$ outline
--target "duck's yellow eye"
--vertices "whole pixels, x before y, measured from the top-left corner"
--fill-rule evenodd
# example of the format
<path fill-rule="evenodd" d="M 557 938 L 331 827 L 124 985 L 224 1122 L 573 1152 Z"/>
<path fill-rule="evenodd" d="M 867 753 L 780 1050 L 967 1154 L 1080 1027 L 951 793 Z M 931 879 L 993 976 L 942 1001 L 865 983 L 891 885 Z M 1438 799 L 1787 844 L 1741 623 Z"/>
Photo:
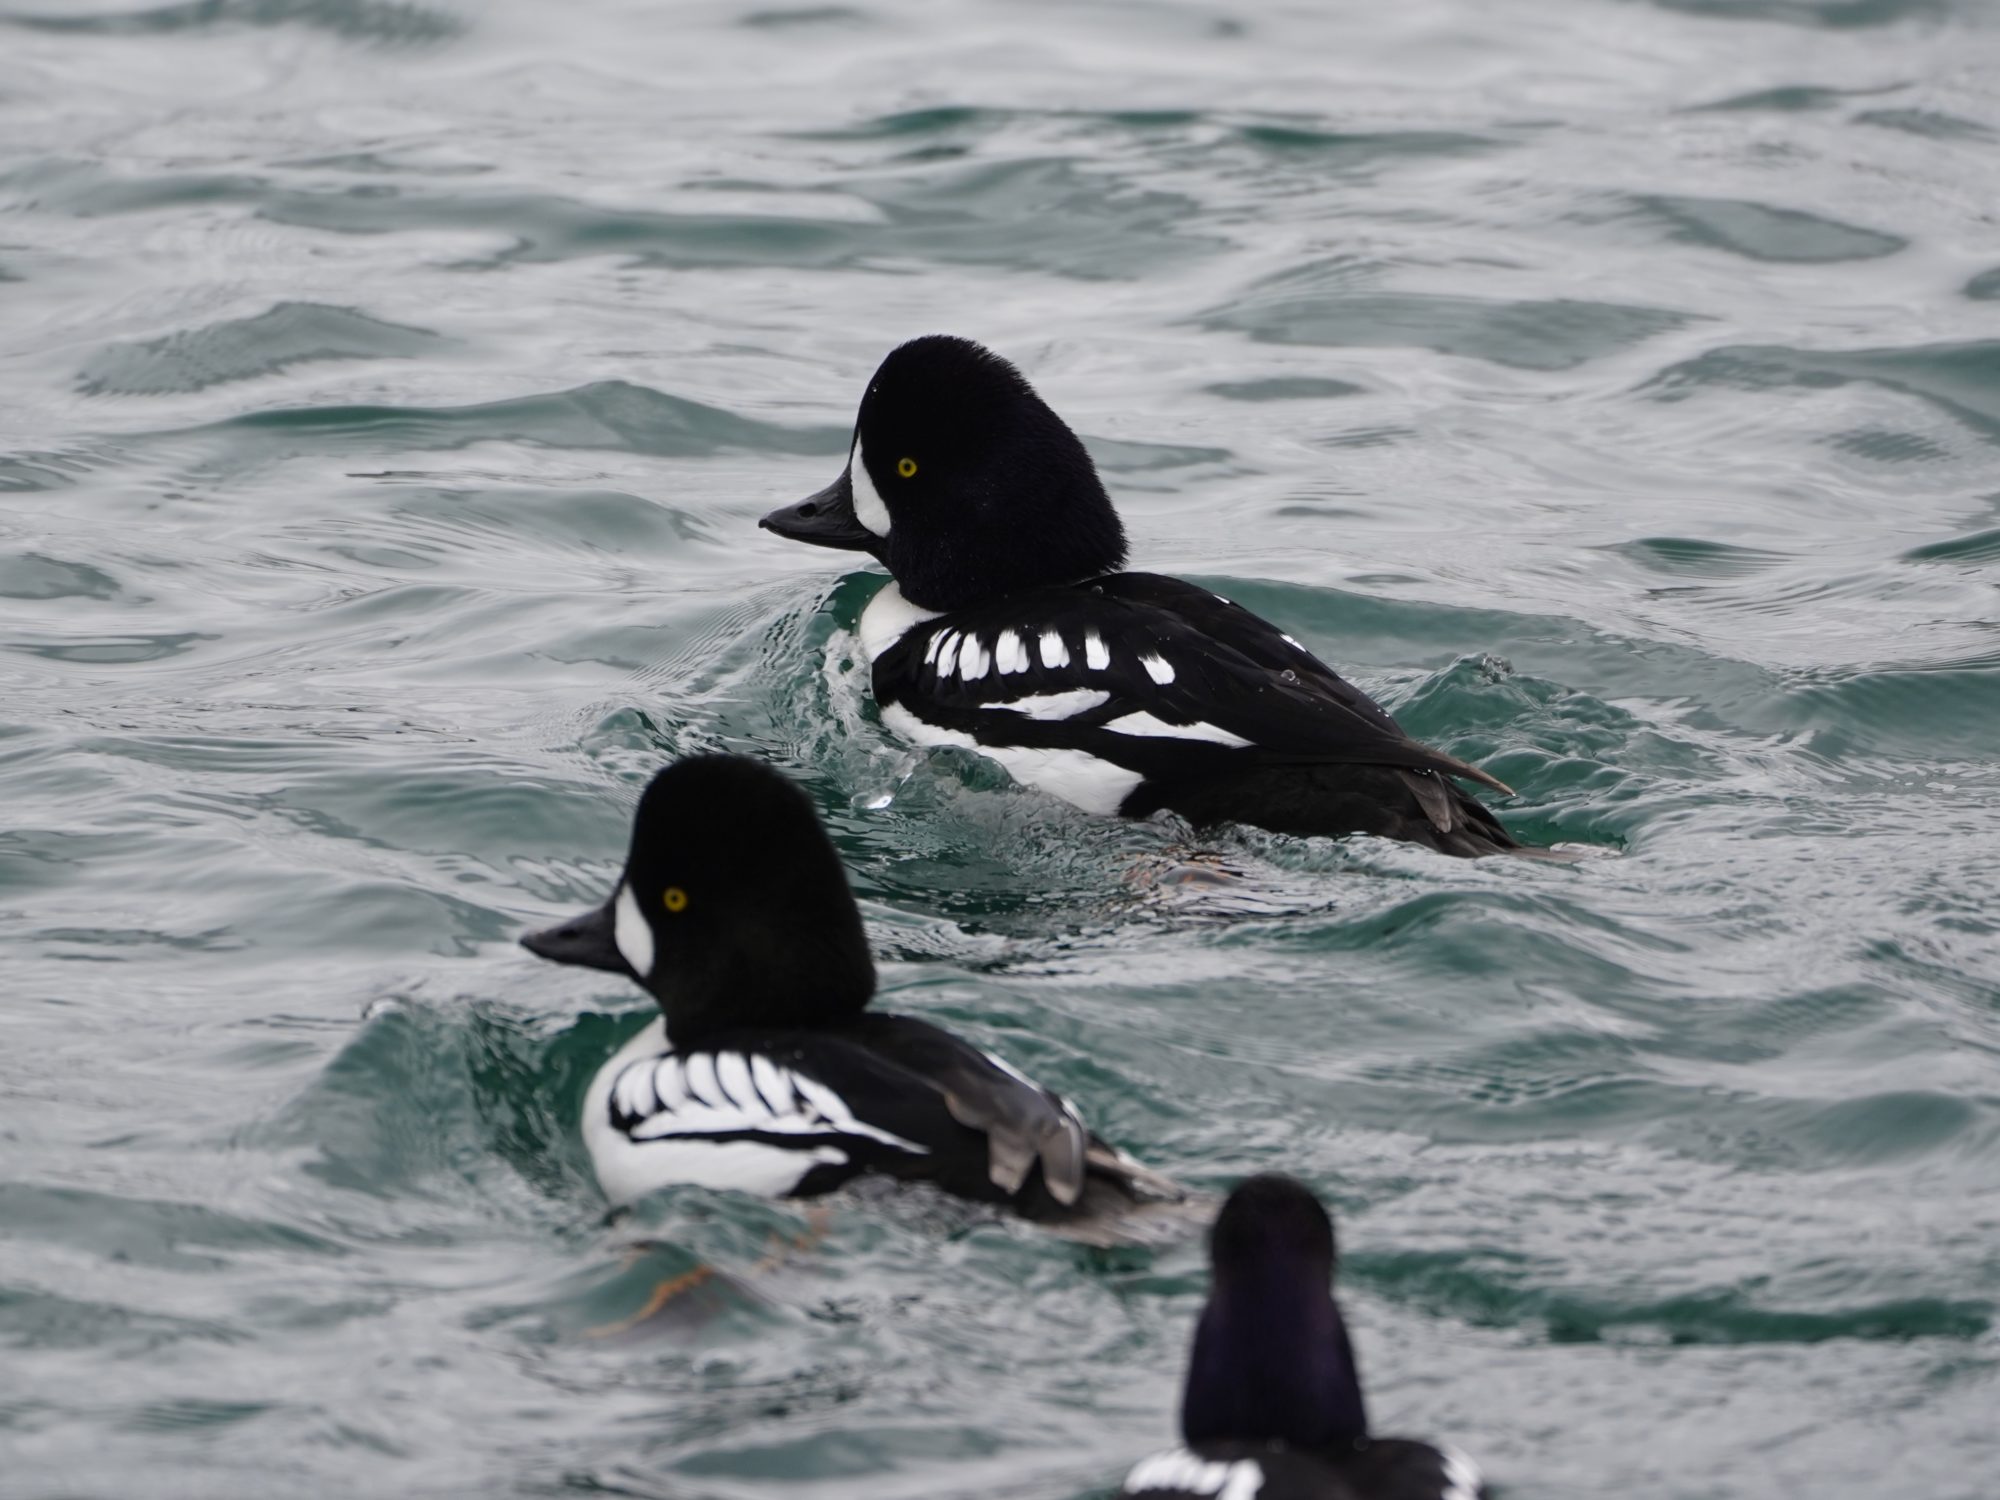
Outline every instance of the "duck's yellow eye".
<path fill-rule="evenodd" d="M 681 913 L 688 906 L 688 895 L 682 887 L 671 886 L 666 889 L 663 900 L 666 909 L 672 913 Z"/>
<path fill-rule="evenodd" d="M 897 471 L 900 477 L 907 479 L 913 477 L 917 471 L 917 463 L 912 457 L 903 457 L 897 461 Z"/>

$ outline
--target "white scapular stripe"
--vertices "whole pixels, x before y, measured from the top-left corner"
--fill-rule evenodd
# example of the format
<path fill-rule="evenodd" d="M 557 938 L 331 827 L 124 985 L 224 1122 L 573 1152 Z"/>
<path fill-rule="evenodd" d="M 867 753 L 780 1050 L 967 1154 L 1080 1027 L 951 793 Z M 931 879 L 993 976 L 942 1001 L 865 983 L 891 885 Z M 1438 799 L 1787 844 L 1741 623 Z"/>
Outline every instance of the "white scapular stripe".
<path fill-rule="evenodd" d="M 968 682 L 984 677 L 992 659 L 978 636 L 968 634 L 960 647 L 958 666 L 960 676 Z"/>
<path fill-rule="evenodd" d="M 1441 1446 L 1447 1484 L 1440 1500 L 1478 1500 L 1483 1482 L 1483 1476 L 1475 1463 L 1461 1451 L 1449 1445 Z"/>
<path fill-rule="evenodd" d="M 1172 683 L 1176 675 L 1173 666 L 1158 654 L 1148 654 L 1140 659 L 1143 667 L 1149 676 L 1156 684 L 1165 685 Z"/>
<path fill-rule="evenodd" d="M 1111 731 L 1131 735 L 1208 741 L 1232 747 L 1242 747 L 1252 743 L 1248 739 L 1204 722 L 1182 725 L 1174 725 L 1161 720 L 1149 712 L 1140 711 L 1124 715 L 1110 721 L 1104 726 Z"/>
<path fill-rule="evenodd" d="M 1034 719 L 1048 721 L 1067 719 L 1096 708 L 1109 700 L 1109 692 L 1096 689 L 1073 689 L 1061 692 L 1029 695 L 1017 699 L 981 704 L 981 708 L 1013 711 Z"/>
<path fill-rule="evenodd" d="M 634 1141 L 754 1133 L 791 1136 L 844 1136 L 868 1138 L 917 1155 L 928 1154 L 928 1148 L 857 1119 L 840 1095 L 826 1085 L 770 1061 L 733 1051 L 680 1054 L 665 1051 L 627 1063 L 614 1081 L 609 1094 L 628 1124 L 624 1131 Z M 755 1062 L 764 1063 L 768 1089 L 750 1088 Z M 722 1086 L 724 1077 L 740 1084 L 740 1096 Z"/>
<path fill-rule="evenodd" d="M 1108 648 L 1097 632 L 1091 631 L 1086 634 L 1084 645 L 1087 667 L 1092 670 L 1104 670 L 1108 668 L 1110 660 Z"/>
<path fill-rule="evenodd" d="M 639 907 L 636 897 L 628 883 L 622 883 L 614 905 L 614 939 L 620 952 L 636 974 L 643 978 L 651 974 L 655 953 L 654 936 Z"/>
<path fill-rule="evenodd" d="M 887 506 L 874 484 L 864 461 L 861 441 L 857 435 L 850 459 L 849 474 L 855 514 L 865 528 L 879 537 L 887 537 L 891 529 L 891 519 Z"/>
<path fill-rule="evenodd" d="M 1066 643 L 1056 630 L 1047 630 L 1040 635 L 1039 652 L 1043 668 L 1054 669 L 1069 666 L 1070 656 Z"/>
<path fill-rule="evenodd" d="M 997 640 L 994 654 L 996 666 L 1001 674 L 1010 674 L 1026 672 L 1031 664 L 1028 652 L 1018 633 L 1010 628 L 1002 631 Z"/>
<path fill-rule="evenodd" d="M 1183 1448 L 1158 1454 L 1141 1461 L 1129 1473 L 1123 1486 L 1128 1492 L 1139 1493 L 1149 1490 L 1168 1490 L 1210 1496 L 1217 1500 L 1253 1500 L 1262 1486 L 1264 1477 L 1261 1467 L 1254 1459 L 1242 1459 L 1231 1462 L 1205 1460 Z"/>
<path fill-rule="evenodd" d="M 1280 638 L 1290 645 L 1297 649 L 1303 650 L 1304 649 L 1299 641 L 1289 634 L 1282 634 Z"/>
<path fill-rule="evenodd" d="M 864 655 L 872 662 L 913 628 L 936 617 L 936 612 L 921 609 L 908 601 L 892 581 L 876 593 L 864 610 L 856 627 Z M 930 641 L 925 659 L 927 663 L 935 658 L 938 642 L 935 634 Z"/>

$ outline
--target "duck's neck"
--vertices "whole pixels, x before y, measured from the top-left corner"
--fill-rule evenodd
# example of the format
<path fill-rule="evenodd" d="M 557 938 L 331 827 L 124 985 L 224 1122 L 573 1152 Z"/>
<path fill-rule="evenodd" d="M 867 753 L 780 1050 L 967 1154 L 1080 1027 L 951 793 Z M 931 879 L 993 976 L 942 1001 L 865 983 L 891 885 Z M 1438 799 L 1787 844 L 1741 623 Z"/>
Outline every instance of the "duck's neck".
<path fill-rule="evenodd" d="M 1367 1434 L 1367 1418 L 1353 1351 L 1338 1305 L 1322 1286 L 1301 1297 L 1294 1288 L 1267 1284 L 1216 1288 L 1197 1328 L 1182 1411 L 1183 1434 L 1187 1441 L 1279 1441 L 1305 1450 L 1347 1446 Z"/>

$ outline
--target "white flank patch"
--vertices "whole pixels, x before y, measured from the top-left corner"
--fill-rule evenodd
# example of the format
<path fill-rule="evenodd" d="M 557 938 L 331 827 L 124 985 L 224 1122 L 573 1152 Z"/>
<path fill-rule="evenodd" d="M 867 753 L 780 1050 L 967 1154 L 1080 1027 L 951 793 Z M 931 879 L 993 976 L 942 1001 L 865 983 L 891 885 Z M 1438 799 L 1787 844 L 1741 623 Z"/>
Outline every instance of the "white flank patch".
<path fill-rule="evenodd" d="M 1018 633 L 1010 628 L 1002 631 L 997 640 L 994 656 L 1000 674 L 1010 674 L 1026 672 L 1030 665 L 1029 654 Z"/>
<path fill-rule="evenodd" d="M 968 635 L 960 647 L 958 662 L 959 675 L 968 682 L 984 677 L 992 659 L 983 644 L 976 636 Z"/>
<path fill-rule="evenodd" d="M 1439 1448 L 1443 1457 L 1447 1485 L 1440 1500 L 1478 1500 L 1484 1478 L 1475 1463 L 1460 1450 L 1448 1445 Z"/>
<path fill-rule="evenodd" d="M 946 632 L 943 645 L 939 649 L 937 664 L 937 674 L 940 679 L 952 676 L 956 669 L 957 655 L 960 638 L 956 632 Z"/>
<path fill-rule="evenodd" d="M 978 746 L 980 752 L 1001 764 L 1017 782 L 1057 796 L 1088 812 L 1101 815 L 1115 815 L 1125 799 L 1142 779 L 1140 773 L 1081 751 L 1012 747 Z"/>
<path fill-rule="evenodd" d="M 1085 643 L 1086 666 L 1092 670 L 1104 670 L 1108 668 L 1110 659 L 1107 647 L 1096 631 L 1086 633 Z"/>
<path fill-rule="evenodd" d="M 1140 659 L 1143 667 L 1149 676 L 1156 684 L 1165 685 L 1172 683 L 1176 675 L 1173 666 L 1158 654 L 1148 654 Z"/>
<path fill-rule="evenodd" d="M 1070 664 L 1070 656 L 1066 643 L 1058 632 L 1051 630 L 1042 633 L 1039 642 L 1040 659 L 1044 668 L 1051 669 L 1066 667 Z"/>
<path fill-rule="evenodd" d="M 1017 782 L 1057 796 L 1088 812 L 1104 815 L 1115 814 L 1124 800 L 1142 779 L 1140 773 L 1077 750 L 1051 750 L 983 745 L 969 734 L 932 725 L 899 703 L 882 709 L 882 723 L 889 731 L 926 747 L 950 746 L 975 750 L 1000 764 Z"/>
<path fill-rule="evenodd" d="M 870 600 L 858 622 L 858 633 L 864 656 L 872 662 L 910 630 L 927 621 L 936 618 L 937 612 L 924 610 L 910 603 L 892 580 Z M 927 662 L 933 658 L 937 649 L 937 641 L 933 636 L 926 658 Z"/>
<path fill-rule="evenodd" d="M 887 507 L 870 476 L 864 460 L 861 443 L 858 434 L 850 457 L 849 474 L 855 514 L 863 526 L 878 537 L 887 537 L 891 529 L 891 518 Z"/>
<path fill-rule="evenodd" d="M 1281 639 L 1296 649 L 1304 649 L 1299 641 L 1288 634 L 1282 634 Z"/>
<path fill-rule="evenodd" d="M 585 1095 L 582 1132 L 601 1186 L 614 1203 L 624 1203 L 666 1186 L 689 1185 L 778 1196 L 791 1192 L 817 1164 L 845 1164 L 850 1158 L 836 1141 L 810 1141 L 810 1137 L 866 1137 L 918 1155 L 927 1149 L 857 1119 L 834 1091 L 763 1056 L 732 1051 L 675 1056 L 665 1039 L 663 1019 L 655 1018 L 598 1071 Z M 717 1141 L 703 1137 L 741 1132 L 802 1138 L 795 1147 L 750 1141 Z M 613 1097 L 624 1115 L 641 1117 L 629 1135 L 611 1123 Z"/>
<path fill-rule="evenodd" d="M 1219 594 L 1212 595 L 1217 601 L 1225 605 L 1229 605 L 1233 602 L 1226 597 Z"/>
<path fill-rule="evenodd" d="M 1109 692 L 1095 689 L 1074 689 L 1057 693 L 1035 694 L 1008 701 L 982 704 L 981 708 L 1013 711 L 1033 719 L 1045 721 L 1064 720 L 1100 707 L 1109 699 Z"/>
<path fill-rule="evenodd" d="M 642 977 L 650 975 L 655 955 L 655 942 L 653 934 L 638 905 L 637 899 L 628 884 L 622 883 L 614 907 L 614 936 L 617 947 L 635 973 Z"/>
<path fill-rule="evenodd" d="M 1228 1462 L 1205 1460 L 1182 1447 L 1147 1458 L 1131 1469 L 1124 1483 L 1125 1490 L 1136 1493 L 1148 1490 L 1174 1490 L 1213 1497 L 1217 1500 L 1253 1500 L 1265 1478 L 1259 1464 L 1249 1458 Z"/>
<path fill-rule="evenodd" d="M 1207 741 L 1233 747 L 1250 745 L 1250 740 L 1204 722 L 1185 725 L 1170 724 L 1144 711 L 1124 715 L 1108 722 L 1105 727 L 1111 731 L 1130 735 Z"/>

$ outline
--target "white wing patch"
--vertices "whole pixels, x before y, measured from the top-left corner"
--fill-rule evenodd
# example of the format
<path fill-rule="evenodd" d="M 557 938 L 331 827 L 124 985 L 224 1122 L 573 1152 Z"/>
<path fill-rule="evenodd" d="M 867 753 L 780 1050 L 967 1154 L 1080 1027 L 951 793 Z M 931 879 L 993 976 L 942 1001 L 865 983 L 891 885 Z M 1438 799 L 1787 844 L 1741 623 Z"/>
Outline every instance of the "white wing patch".
<path fill-rule="evenodd" d="M 1036 720 L 1049 721 L 1064 720 L 1100 707 L 1109 700 L 1109 692 L 1097 689 L 1074 689 L 1061 692 L 1028 695 L 1017 699 L 984 703 L 979 707 L 996 710 L 1010 710 Z"/>
<path fill-rule="evenodd" d="M 635 1142 L 749 1134 L 809 1137 L 846 1136 L 870 1139 L 920 1156 L 929 1149 L 857 1119 L 843 1099 L 828 1086 L 755 1054 L 724 1051 L 678 1054 L 663 1052 L 627 1063 L 612 1082 L 609 1101 L 617 1116 L 615 1123 Z"/>
<path fill-rule="evenodd" d="M 960 646 L 958 663 L 959 675 L 968 682 L 984 677 L 992 659 L 978 636 L 968 634 Z"/>
<path fill-rule="evenodd" d="M 1141 665 L 1155 684 L 1162 685 L 1171 684 L 1175 679 L 1176 674 L 1173 666 L 1162 657 L 1155 653 L 1146 655 L 1140 658 Z"/>
<path fill-rule="evenodd" d="M 1060 634 L 1052 629 L 1040 634 L 1039 651 L 1042 666 L 1047 669 L 1056 669 L 1069 666 L 1070 655 L 1066 644 Z"/>
<path fill-rule="evenodd" d="M 1130 735 L 1207 741 L 1233 747 L 1242 747 L 1252 743 L 1248 739 L 1204 722 L 1185 725 L 1170 724 L 1147 712 L 1141 711 L 1124 715 L 1107 722 L 1104 727 L 1112 731 Z"/>
<path fill-rule="evenodd" d="M 1085 653 L 1087 667 L 1091 670 L 1106 670 L 1109 666 L 1110 658 L 1108 648 L 1097 631 L 1088 631 L 1085 637 Z"/>
<path fill-rule="evenodd" d="M 1205 1460 L 1182 1447 L 1147 1458 L 1131 1469 L 1123 1486 L 1131 1494 L 1154 1490 L 1176 1491 L 1213 1497 L 1217 1500 L 1252 1500 L 1262 1487 L 1264 1476 L 1260 1465 L 1250 1458 L 1227 1462 Z"/>
<path fill-rule="evenodd" d="M 939 650 L 937 662 L 937 673 L 940 679 L 951 676 L 955 672 L 960 635 L 956 632 L 946 632 L 943 637 L 943 644 Z"/>

